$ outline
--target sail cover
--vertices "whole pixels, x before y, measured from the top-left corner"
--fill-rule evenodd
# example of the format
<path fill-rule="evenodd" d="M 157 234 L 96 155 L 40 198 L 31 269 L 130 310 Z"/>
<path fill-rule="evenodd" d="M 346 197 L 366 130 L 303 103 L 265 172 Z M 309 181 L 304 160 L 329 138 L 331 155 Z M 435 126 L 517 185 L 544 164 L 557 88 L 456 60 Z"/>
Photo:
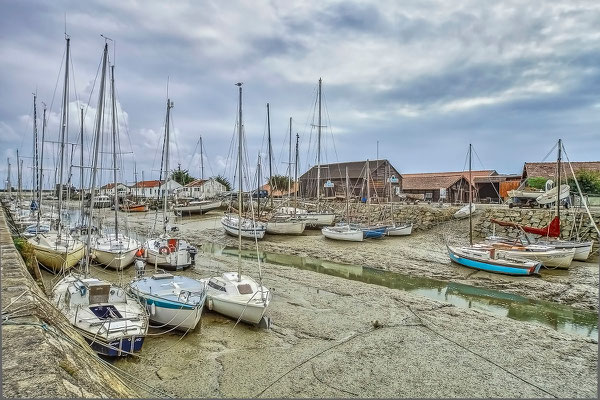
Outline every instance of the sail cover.
<path fill-rule="evenodd" d="M 560 221 L 557 215 L 547 226 L 542 228 L 538 228 L 523 226 L 513 222 L 503 221 L 497 220 L 492 218 L 491 222 L 495 223 L 501 226 L 508 226 L 520 228 L 524 230 L 525 232 L 544 236 L 553 237 L 560 237 Z"/>

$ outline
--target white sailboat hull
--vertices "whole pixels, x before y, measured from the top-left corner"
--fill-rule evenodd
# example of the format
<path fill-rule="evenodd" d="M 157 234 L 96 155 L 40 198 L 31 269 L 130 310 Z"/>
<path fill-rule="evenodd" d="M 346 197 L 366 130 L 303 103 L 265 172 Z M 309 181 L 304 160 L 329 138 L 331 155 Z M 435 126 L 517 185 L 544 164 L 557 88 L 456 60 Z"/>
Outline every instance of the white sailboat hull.
<path fill-rule="evenodd" d="M 27 240 L 33 247 L 35 256 L 38 262 L 55 272 L 66 271 L 74 266 L 84 257 L 85 251 L 84 244 L 81 242 L 72 238 L 60 242 L 56 245 L 57 235 L 55 231 L 50 233 L 42 234 Z"/>
<path fill-rule="evenodd" d="M 326 227 L 321 230 L 324 236 L 329 239 L 346 241 L 361 242 L 364 240 L 364 235 L 362 230 L 358 229 L 346 229 L 342 228 L 337 230 L 336 227 Z"/>
<path fill-rule="evenodd" d="M 329 226 L 333 225 L 336 215 L 337 214 L 331 213 L 309 213 L 301 215 L 306 218 L 307 226 L 314 227 Z"/>
<path fill-rule="evenodd" d="M 116 270 L 121 270 L 133 263 L 136 253 L 140 247 L 140 244 L 134 239 L 119 235 L 118 241 L 113 233 L 97 239 L 92 248 L 92 253 L 95 258 L 96 262 Z"/>
<path fill-rule="evenodd" d="M 524 258 L 541 262 L 545 267 L 552 267 L 568 269 L 573 259 L 574 254 L 574 250 L 561 250 L 539 251 L 521 251 L 501 250 L 497 250 L 498 254 L 503 254 L 508 257 Z"/>
<path fill-rule="evenodd" d="M 559 188 L 555 187 L 545 192 L 541 195 L 536 198 L 536 202 L 541 205 L 544 205 L 552 203 L 556 201 L 558 189 Z M 570 187 L 567 183 L 560 186 L 560 201 L 568 197 L 570 192 Z"/>
<path fill-rule="evenodd" d="M 151 267 L 156 266 L 163 269 L 172 270 L 181 270 L 187 268 L 193 263 L 194 259 L 188 250 L 189 246 L 185 242 L 180 239 L 151 239 L 144 243 L 143 247 L 147 263 Z M 170 247 L 168 243 L 169 240 L 174 240 L 175 244 Z M 180 241 L 184 244 L 179 245 Z"/>
<path fill-rule="evenodd" d="M 243 302 L 232 301 L 231 299 L 209 295 L 207 298 L 207 308 L 210 310 L 226 316 L 235 320 L 240 319 L 240 320 L 250 324 L 257 325 L 263 317 L 266 310 L 263 304 L 247 304 Z"/>
<path fill-rule="evenodd" d="M 200 214 L 205 213 L 211 210 L 219 208 L 221 205 L 221 201 L 208 201 L 204 202 L 198 202 L 198 204 L 190 204 L 182 206 L 175 206 L 174 211 L 182 213 L 182 215 L 187 214 Z"/>
<path fill-rule="evenodd" d="M 411 234 L 413 225 L 411 224 L 407 224 L 405 225 L 401 225 L 399 226 L 397 225 L 387 228 L 386 233 L 389 236 L 406 236 Z"/>
<path fill-rule="evenodd" d="M 226 233 L 233 236 L 237 237 L 240 232 L 241 231 L 241 236 L 245 238 L 257 239 L 261 239 L 264 237 L 266 229 L 265 225 L 259 222 L 256 222 L 242 218 L 241 230 L 237 222 L 239 221 L 238 217 L 228 216 L 224 216 L 221 220 L 222 225 Z"/>
<path fill-rule="evenodd" d="M 575 251 L 573 259 L 579 261 L 586 261 L 589 257 L 592 250 L 593 243 L 592 241 L 584 242 L 553 241 L 541 241 L 537 243 L 544 245 L 550 246 L 556 249 L 574 249 Z"/>
<path fill-rule="evenodd" d="M 306 223 L 298 221 L 268 221 L 266 227 L 266 233 L 273 234 L 278 234 L 299 235 L 303 233 L 306 227 Z"/>

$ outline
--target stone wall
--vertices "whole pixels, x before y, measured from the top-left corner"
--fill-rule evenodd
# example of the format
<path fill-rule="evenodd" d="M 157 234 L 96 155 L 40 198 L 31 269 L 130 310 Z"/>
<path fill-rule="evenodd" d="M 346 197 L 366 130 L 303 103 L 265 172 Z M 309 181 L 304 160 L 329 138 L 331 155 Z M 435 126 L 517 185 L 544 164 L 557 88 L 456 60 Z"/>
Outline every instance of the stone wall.
<path fill-rule="evenodd" d="M 555 215 L 555 210 L 541 209 L 511 209 L 503 207 L 486 208 L 479 213 L 473 229 L 478 236 L 484 237 L 492 234 L 494 224 L 495 226 L 495 234 L 515 238 L 519 236 L 519 230 L 511 227 L 502 227 L 489 221 L 492 218 L 505 221 L 514 222 L 523 225 L 539 228 L 546 227 Z M 585 211 L 569 209 L 570 210 L 561 210 L 561 237 L 566 239 L 577 236 L 577 231 L 579 234 L 579 238 L 583 240 L 592 240 L 596 241 L 596 247 L 598 242 L 598 235 L 590 222 L 589 217 Z M 592 215 L 596 224 L 600 227 L 600 210 L 593 210 Z"/>
<path fill-rule="evenodd" d="M 14 245 L 6 222 L 4 213 L 0 208 L 0 260 L 2 287 L 1 292 L 2 314 L 2 398 L 55 398 L 62 397 L 127 398 L 140 396 L 122 382 L 119 377 L 103 363 L 79 334 L 48 300 L 30 275 L 24 262 Z"/>
<path fill-rule="evenodd" d="M 421 231 L 430 229 L 439 223 L 453 219 L 453 214 L 461 207 L 451 206 L 425 205 L 394 205 L 394 220 L 396 223 L 413 222 L 413 231 Z M 391 223 L 390 213 L 391 209 L 389 205 L 355 203 L 350 205 L 350 218 L 352 222 L 361 223 L 374 223 L 380 221 L 386 223 Z M 342 201 L 338 203 L 330 203 L 331 209 L 341 216 L 341 220 L 345 220 L 346 206 Z"/>

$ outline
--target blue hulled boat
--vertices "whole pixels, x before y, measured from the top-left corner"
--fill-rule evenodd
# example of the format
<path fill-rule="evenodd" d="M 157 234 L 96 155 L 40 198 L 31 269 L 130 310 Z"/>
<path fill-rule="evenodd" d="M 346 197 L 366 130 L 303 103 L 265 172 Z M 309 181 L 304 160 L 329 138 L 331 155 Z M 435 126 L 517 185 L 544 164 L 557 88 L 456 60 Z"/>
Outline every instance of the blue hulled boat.
<path fill-rule="evenodd" d="M 542 265 L 540 262 L 517 258 L 499 258 L 494 248 L 488 251 L 465 246 L 457 247 L 447 246 L 449 255 L 452 261 L 461 265 L 471 268 L 488 272 L 504 274 L 508 275 L 521 276 L 537 275 Z"/>

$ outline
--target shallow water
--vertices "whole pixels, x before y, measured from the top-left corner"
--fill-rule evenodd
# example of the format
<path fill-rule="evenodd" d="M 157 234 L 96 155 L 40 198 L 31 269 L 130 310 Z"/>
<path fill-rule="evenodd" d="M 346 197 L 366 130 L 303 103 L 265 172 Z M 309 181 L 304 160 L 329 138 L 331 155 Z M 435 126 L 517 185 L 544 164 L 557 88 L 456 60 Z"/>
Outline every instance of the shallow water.
<path fill-rule="evenodd" d="M 391 272 L 363 266 L 337 263 L 313 258 L 260 251 L 259 255 L 262 262 L 288 266 L 367 283 L 410 292 L 438 301 L 449 303 L 457 307 L 477 309 L 516 320 L 540 324 L 562 332 L 598 339 L 598 316 L 595 312 L 577 309 L 566 305 L 545 301 L 529 299 L 522 296 L 484 288 Z M 203 243 L 202 248 L 204 253 L 238 257 L 238 249 L 211 243 Z M 256 251 L 242 250 L 241 254 L 243 258 L 256 260 Z"/>

